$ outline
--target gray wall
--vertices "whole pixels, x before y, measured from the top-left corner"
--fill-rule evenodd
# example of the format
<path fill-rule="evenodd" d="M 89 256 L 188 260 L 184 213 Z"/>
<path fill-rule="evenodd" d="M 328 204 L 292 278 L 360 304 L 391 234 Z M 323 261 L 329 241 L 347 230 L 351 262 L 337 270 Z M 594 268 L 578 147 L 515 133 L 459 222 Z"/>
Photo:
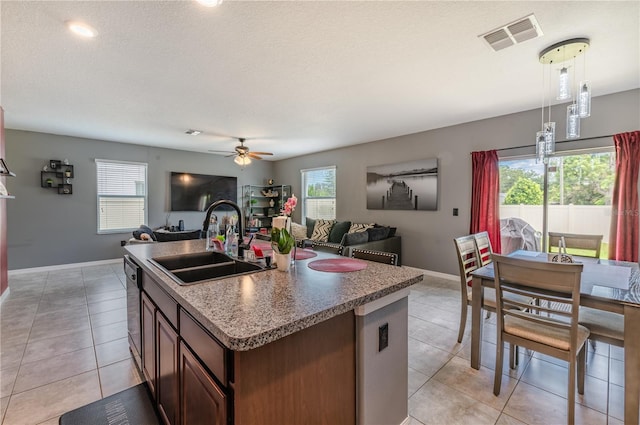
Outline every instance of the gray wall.
<path fill-rule="evenodd" d="M 242 170 L 232 160 L 221 156 L 103 141 L 7 129 L 6 134 L 6 159 L 17 176 L 7 181 L 8 190 L 17 197 L 7 203 L 8 235 L 8 260 L 9 270 L 51 265 L 92 261 L 118 258 L 124 254 L 119 242 L 131 238 L 131 232 L 112 234 L 97 234 L 96 190 L 96 177 L 95 158 L 142 162 L 148 163 L 148 224 L 153 228 L 165 225 L 169 211 L 169 177 L 171 171 L 233 176 L 238 177 L 238 185 L 249 184 L 263 184 L 266 179 L 272 177 L 273 162 L 256 161 Z M 74 165 L 73 195 L 58 195 L 56 189 L 40 188 L 40 172 L 49 159 L 65 159 Z M 170 224 L 177 225 L 180 219 L 185 220 L 185 229 L 200 229 L 205 215 L 201 212 L 171 212 L 169 219 Z M 242 194 L 239 189 L 238 200 Z"/>
<path fill-rule="evenodd" d="M 337 219 L 361 222 L 375 222 L 397 227 L 402 238 L 403 264 L 450 274 L 459 274 L 452 239 L 469 232 L 471 193 L 471 152 L 512 147 L 532 144 L 540 125 L 540 109 L 493 118 L 319 153 L 276 162 L 275 173 L 277 181 L 292 183 L 294 194 L 301 194 L 301 169 L 337 165 Z M 439 205 L 437 211 L 387 211 L 366 209 L 366 166 L 438 157 L 440 170 Z M 581 134 L 583 138 L 614 134 L 640 129 L 640 89 L 593 98 L 591 117 L 582 121 Z M 558 122 L 558 140 L 564 139 L 566 105 L 552 107 L 552 119 Z M 557 147 L 563 149 L 613 145 L 611 137 L 597 140 L 562 144 Z M 535 148 L 504 151 L 501 155 L 510 156 L 516 153 L 533 153 Z M 294 212 L 294 221 L 301 222 L 301 207 Z M 459 208 L 460 216 L 452 217 L 452 208 Z"/>

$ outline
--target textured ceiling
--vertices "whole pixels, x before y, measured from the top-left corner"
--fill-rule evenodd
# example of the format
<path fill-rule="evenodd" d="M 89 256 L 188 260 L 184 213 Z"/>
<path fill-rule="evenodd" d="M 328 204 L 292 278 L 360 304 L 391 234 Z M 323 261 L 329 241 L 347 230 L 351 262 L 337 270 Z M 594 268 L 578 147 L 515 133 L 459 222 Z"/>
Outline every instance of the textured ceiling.
<path fill-rule="evenodd" d="M 640 87 L 640 1 L 566 2 L 457 2 L 453 1 L 371 2 L 251 2 L 227 0 L 217 8 L 206 8 L 193 1 L 67 1 L 0 1 L 1 23 L 1 99 L 7 128 L 27 130 L 204 152 L 211 149 L 231 150 L 238 143 L 230 137 L 246 137 L 251 150 L 275 152 L 274 160 L 536 108 L 541 102 L 542 68 L 537 59 L 539 51 L 551 44 L 568 38 L 589 37 L 592 44 L 585 59 L 594 97 Z M 536 15 L 544 36 L 495 53 L 477 36 L 532 13 Z M 78 39 L 63 26 L 69 19 L 83 20 L 97 29 L 99 36 L 90 40 Z M 183 134 L 190 127 L 204 132 L 196 137 Z"/>

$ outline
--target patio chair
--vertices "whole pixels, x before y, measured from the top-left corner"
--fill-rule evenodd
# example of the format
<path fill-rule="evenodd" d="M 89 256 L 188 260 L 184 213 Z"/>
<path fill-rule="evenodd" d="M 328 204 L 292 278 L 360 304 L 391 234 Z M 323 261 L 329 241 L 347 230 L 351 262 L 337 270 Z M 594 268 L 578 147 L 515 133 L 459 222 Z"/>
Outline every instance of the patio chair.
<path fill-rule="evenodd" d="M 578 249 L 592 251 L 594 252 L 591 254 L 580 254 L 580 256 L 598 258 L 600 257 L 601 246 L 603 235 L 574 234 L 554 232 L 549 232 L 549 248 L 548 252 L 553 252 L 552 249 L 558 247 L 561 239 L 564 238 L 565 245 L 567 249 Z"/>
<path fill-rule="evenodd" d="M 351 250 L 351 257 L 360 259 L 373 261 L 392 265 L 397 266 L 398 260 L 397 254 L 388 252 L 369 250 L 364 250 L 355 248 Z"/>
<path fill-rule="evenodd" d="M 582 264 L 540 262 L 509 257 L 493 254 L 497 303 L 497 331 L 496 360 L 494 382 L 494 394 L 499 396 L 501 384 L 504 342 L 510 343 L 510 352 L 514 353 L 514 346 L 521 346 L 569 362 L 567 408 L 569 425 L 574 423 L 575 411 L 576 363 L 577 367 L 578 394 L 583 394 L 586 356 L 586 341 L 589 337 L 589 329 L 578 323 Z M 526 296 L 547 301 L 546 306 L 537 306 L 535 309 L 549 313 L 550 317 L 518 310 L 527 306 L 507 297 L 508 294 Z"/>

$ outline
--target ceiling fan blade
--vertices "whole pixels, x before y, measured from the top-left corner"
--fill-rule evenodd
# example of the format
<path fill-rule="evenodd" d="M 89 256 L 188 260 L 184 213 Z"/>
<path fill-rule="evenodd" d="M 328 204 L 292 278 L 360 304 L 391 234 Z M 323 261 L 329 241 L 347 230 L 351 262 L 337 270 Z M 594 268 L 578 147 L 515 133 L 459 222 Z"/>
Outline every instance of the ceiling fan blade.
<path fill-rule="evenodd" d="M 251 158 L 260 160 L 262 159 L 264 159 L 256 154 L 256 153 L 250 152 L 246 154 L 247 156 Z"/>
<path fill-rule="evenodd" d="M 208 150 L 208 152 L 222 154 L 236 154 L 236 152 L 234 151 L 230 151 L 212 150 Z"/>
<path fill-rule="evenodd" d="M 251 153 L 259 155 L 273 155 L 273 153 L 265 152 L 257 152 L 251 151 Z"/>

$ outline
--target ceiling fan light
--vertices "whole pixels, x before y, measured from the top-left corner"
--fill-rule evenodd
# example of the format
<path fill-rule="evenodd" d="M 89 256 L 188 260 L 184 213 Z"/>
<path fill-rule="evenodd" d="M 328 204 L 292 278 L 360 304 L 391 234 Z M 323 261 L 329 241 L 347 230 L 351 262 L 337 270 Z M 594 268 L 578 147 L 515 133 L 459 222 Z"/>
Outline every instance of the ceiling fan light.
<path fill-rule="evenodd" d="M 234 158 L 234 162 L 239 165 L 242 166 L 248 165 L 252 162 L 250 158 L 246 156 L 239 155 Z"/>

